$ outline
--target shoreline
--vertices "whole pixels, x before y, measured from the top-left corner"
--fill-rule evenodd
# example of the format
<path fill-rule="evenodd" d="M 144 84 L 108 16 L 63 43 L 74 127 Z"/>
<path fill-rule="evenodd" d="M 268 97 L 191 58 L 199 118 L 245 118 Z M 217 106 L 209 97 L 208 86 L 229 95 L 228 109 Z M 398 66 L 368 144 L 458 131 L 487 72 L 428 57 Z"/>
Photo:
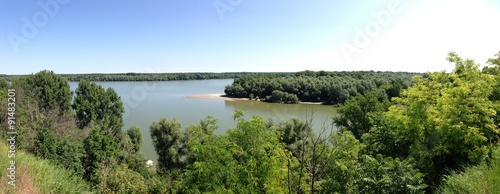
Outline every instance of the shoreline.
<path fill-rule="evenodd" d="M 185 96 L 186 98 L 199 99 L 213 99 L 231 101 L 256 101 L 258 100 L 251 100 L 248 98 L 239 98 L 229 97 L 224 94 L 196 94 L 192 95 Z M 302 104 L 319 105 L 323 105 L 323 103 L 319 102 L 300 102 L 297 104 Z M 264 101 L 257 101 L 259 102 L 263 102 Z"/>
<path fill-rule="evenodd" d="M 235 101 L 250 101 L 250 99 L 246 98 L 238 98 L 228 97 L 224 94 L 197 94 L 193 95 L 189 95 L 185 97 L 187 98 L 198 99 L 216 99 L 220 100 Z"/>

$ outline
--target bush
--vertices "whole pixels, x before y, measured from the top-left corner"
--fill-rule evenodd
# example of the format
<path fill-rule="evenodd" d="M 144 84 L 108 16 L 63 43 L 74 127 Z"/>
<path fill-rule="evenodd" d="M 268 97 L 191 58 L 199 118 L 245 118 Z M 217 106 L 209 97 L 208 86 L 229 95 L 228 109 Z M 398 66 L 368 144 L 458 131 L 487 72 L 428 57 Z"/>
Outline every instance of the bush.
<path fill-rule="evenodd" d="M 271 95 L 272 96 L 268 96 L 267 101 L 271 102 L 284 103 L 291 104 L 295 104 L 299 102 L 299 101 L 298 97 L 294 94 L 292 94 L 278 90 L 274 90 Z"/>

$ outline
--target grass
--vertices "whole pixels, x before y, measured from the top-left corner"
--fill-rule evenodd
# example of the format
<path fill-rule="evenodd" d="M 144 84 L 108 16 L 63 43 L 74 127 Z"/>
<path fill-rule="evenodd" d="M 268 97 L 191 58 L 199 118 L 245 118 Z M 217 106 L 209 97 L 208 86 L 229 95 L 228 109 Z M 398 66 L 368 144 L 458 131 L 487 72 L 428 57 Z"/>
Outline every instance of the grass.
<path fill-rule="evenodd" d="M 89 185 L 81 178 L 73 175 L 64 169 L 52 163 L 47 160 L 39 159 L 30 154 L 25 153 L 16 149 L 15 165 L 16 171 L 15 186 L 8 185 L 9 178 L 5 175 L 8 173 L 7 169 L 10 165 L 11 158 L 8 158 L 9 147 L 4 143 L 0 143 L 0 167 L 2 176 L 0 178 L 0 193 L 28 193 L 32 194 L 41 193 L 89 193 L 90 189 Z"/>
<path fill-rule="evenodd" d="M 481 194 L 490 193 L 496 193 L 500 194 L 500 148 L 497 148 L 494 153 L 494 158 L 492 162 L 491 169 L 484 163 L 480 165 L 466 168 L 464 172 L 455 172 L 448 176 L 443 184 L 440 189 L 438 193 L 448 194 L 455 193 Z"/>

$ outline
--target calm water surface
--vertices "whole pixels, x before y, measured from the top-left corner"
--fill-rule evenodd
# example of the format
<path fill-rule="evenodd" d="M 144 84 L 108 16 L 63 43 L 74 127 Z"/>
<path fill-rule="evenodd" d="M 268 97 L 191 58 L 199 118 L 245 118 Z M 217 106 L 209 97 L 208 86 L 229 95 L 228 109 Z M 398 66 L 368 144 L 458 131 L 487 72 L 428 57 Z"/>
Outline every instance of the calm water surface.
<path fill-rule="evenodd" d="M 319 131 L 324 123 L 330 127 L 331 121 L 331 117 L 336 113 L 332 106 L 301 104 L 280 104 L 251 101 L 226 101 L 218 99 L 201 99 L 185 98 L 189 95 L 224 93 L 224 87 L 232 83 L 233 79 L 221 79 L 219 80 L 200 80 L 178 81 L 144 82 L 96 82 L 105 88 L 112 87 L 120 96 L 125 105 L 124 124 L 124 130 L 136 125 L 141 129 L 143 136 L 143 153 L 147 159 L 151 159 L 156 161 L 157 157 L 149 134 L 149 127 L 152 122 L 158 122 L 163 116 L 170 120 L 175 118 L 181 123 L 183 128 L 191 124 L 199 123 L 199 121 L 207 116 L 212 116 L 218 118 L 219 129 L 215 133 L 220 134 L 234 127 L 236 122 L 231 118 L 235 110 L 243 110 L 247 119 L 252 115 L 258 115 L 278 121 L 295 117 L 304 120 L 310 117 L 312 112 L 314 112 L 313 126 L 315 131 Z M 69 82 L 73 91 L 77 88 L 78 82 Z"/>

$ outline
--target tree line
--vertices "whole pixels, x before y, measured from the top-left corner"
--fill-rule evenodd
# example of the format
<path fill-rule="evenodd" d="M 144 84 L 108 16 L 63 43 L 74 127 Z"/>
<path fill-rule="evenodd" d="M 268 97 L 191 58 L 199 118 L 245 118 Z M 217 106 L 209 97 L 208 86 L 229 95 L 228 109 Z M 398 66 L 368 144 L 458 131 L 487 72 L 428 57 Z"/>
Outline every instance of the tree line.
<path fill-rule="evenodd" d="M 102 74 L 98 73 L 88 74 L 59 74 L 63 77 L 70 81 L 79 81 L 84 80 L 97 82 L 108 81 L 166 81 L 189 80 L 195 80 L 218 79 L 230 79 L 237 78 L 245 76 L 258 75 L 272 75 L 280 77 L 292 76 L 295 73 L 285 72 L 235 72 L 213 73 L 205 73 L 201 72 L 197 73 L 137 73 L 131 72 L 129 73 L 122 73 Z M 23 75 L 0 75 L 2 77 L 10 81 Z"/>
<path fill-rule="evenodd" d="M 226 86 L 224 93 L 228 96 L 239 98 L 247 98 L 270 102 L 286 103 L 311 102 L 321 102 L 324 104 L 338 104 L 342 103 L 349 98 L 358 94 L 363 94 L 370 91 L 378 91 L 389 98 L 398 97 L 401 91 L 411 85 L 411 77 L 418 75 L 417 73 L 397 72 L 376 72 L 370 71 L 346 72 L 304 71 L 298 72 L 293 76 L 282 77 L 272 76 L 261 76 L 259 75 L 247 76 L 235 79 L 231 85 Z"/>
<path fill-rule="evenodd" d="M 325 124 L 321 130 L 312 130 L 311 120 L 292 119 L 276 122 L 256 115 L 244 120 L 243 111 L 236 111 L 232 117 L 238 123 L 224 134 L 215 135 L 214 131 L 218 130 L 217 119 L 209 116 L 198 123 L 183 127 L 176 119 L 163 118 L 151 124 L 149 130 L 158 159 L 156 169 L 146 168 L 144 157 L 140 151 L 142 140 L 141 130 L 135 127 L 123 130 L 123 104 L 113 88 L 105 88 L 93 82 L 82 80 L 75 91 L 70 91 L 68 79 L 47 70 L 30 75 L 18 77 L 9 83 L 4 79 L 0 81 L 1 97 L 6 98 L 6 88 L 15 88 L 17 99 L 16 110 L 18 125 L 19 148 L 31 153 L 38 157 L 48 159 L 87 182 L 95 193 L 337 193 L 413 193 L 436 192 L 451 171 L 459 171 L 465 167 L 483 164 L 493 167 L 494 150 L 499 148 L 500 129 L 500 53 L 488 61 L 488 65 L 482 69 L 474 61 L 460 58 L 456 53 L 450 53 L 447 59 L 456 66 L 451 73 L 437 72 L 415 75 L 394 97 L 381 86 L 393 84 L 388 77 L 401 74 L 360 72 L 348 73 L 342 77 L 340 73 L 298 72 L 294 79 L 317 80 L 343 77 L 347 80 L 355 80 L 354 76 L 385 77 L 377 89 L 367 90 L 348 97 L 336 109 L 337 115 L 331 121 L 340 129 L 334 132 L 333 125 Z M 6 130 L 6 99 L 0 101 L 0 115 L 1 127 Z M 252 76 L 241 80 L 276 80 L 276 77 L 265 78 Z"/>

